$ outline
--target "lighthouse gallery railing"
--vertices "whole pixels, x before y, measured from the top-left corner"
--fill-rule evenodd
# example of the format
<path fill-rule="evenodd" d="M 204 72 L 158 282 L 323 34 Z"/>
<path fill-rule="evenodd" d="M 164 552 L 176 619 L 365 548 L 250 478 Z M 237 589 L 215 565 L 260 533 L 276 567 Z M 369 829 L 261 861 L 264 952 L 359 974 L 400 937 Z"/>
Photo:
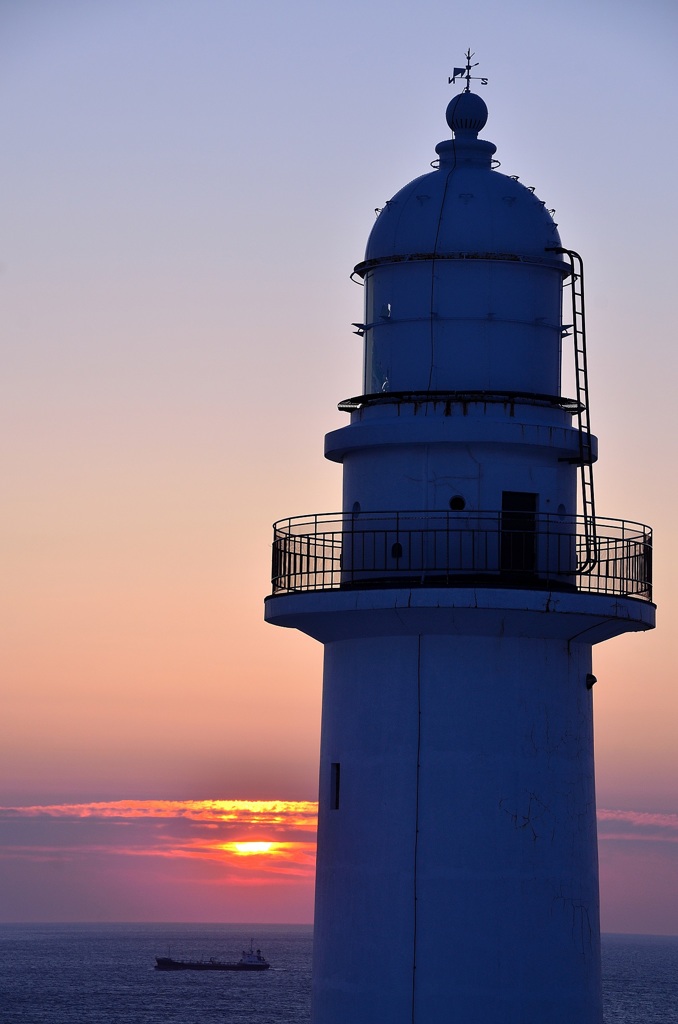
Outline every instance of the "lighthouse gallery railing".
<path fill-rule="evenodd" d="M 470 511 L 458 512 L 372 512 L 323 514 L 285 519 L 274 524 L 272 594 L 342 589 L 411 586 L 505 586 L 521 588 L 544 588 L 652 599 L 652 532 L 640 523 L 596 517 L 595 566 L 586 568 L 591 542 L 583 516 L 528 515 L 523 525 L 513 512 L 509 520 L 498 511 Z"/>

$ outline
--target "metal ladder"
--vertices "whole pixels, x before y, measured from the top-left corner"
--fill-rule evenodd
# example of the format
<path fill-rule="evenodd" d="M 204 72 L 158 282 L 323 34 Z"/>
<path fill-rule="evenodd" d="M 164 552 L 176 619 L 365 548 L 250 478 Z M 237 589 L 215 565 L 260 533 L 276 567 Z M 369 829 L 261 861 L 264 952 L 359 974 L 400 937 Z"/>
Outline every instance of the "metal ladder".
<path fill-rule="evenodd" d="M 577 461 L 580 468 L 580 481 L 585 537 L 585 557 L 578 563 L 577 573 L 591 573 L 597 564 L 597 554 L 592 437 L 590 427 L 584 296 L 584 278 L 582 258 L 577 252 L 559 247 L 546 250 L 568 256 L 571 269 L 570 283 L 571 291 L 572 326 L 575 362 L 575 374 L 579 443 L 579 457 Z"/>

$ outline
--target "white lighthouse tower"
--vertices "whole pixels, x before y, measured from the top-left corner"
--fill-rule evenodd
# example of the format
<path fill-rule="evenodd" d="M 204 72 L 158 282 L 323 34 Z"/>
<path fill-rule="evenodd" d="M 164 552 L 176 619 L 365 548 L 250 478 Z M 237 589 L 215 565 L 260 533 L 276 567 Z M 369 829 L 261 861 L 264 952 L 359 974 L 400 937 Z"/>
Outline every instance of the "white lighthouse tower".
<path fill-rule="evenodd" d="M 562 247 L 553 218 L 533 191 L 495 169 L 495 145 L 477 138 L 487 120 L 487 106 L 471 89 L 469 52 L 465 88 L 447 107 L 452 137 L 436 146 L 435 169 L 405 186 L 380 212 L 355 276 L 364 283 L 364 376 L 361 396 L 340 403 L 351 423 L 326 437 L 326 457 L 343 465 L 343 511 L 284 520 L 275 525 L 272 593 L 265 604 L 267 621 L 301 630 L 325 644 L 313 981 L 313 1024 L 598 1024 L 602 1021 L 592 708 L 592 646 L 627 631 L 653 628 L 650 530 L 639 524 L 595 517 L 592 469 L 597 447 L 589 427 L 582 260 Z M 561 394 L 561 362 L 575 363 L 575 395 Z"/>

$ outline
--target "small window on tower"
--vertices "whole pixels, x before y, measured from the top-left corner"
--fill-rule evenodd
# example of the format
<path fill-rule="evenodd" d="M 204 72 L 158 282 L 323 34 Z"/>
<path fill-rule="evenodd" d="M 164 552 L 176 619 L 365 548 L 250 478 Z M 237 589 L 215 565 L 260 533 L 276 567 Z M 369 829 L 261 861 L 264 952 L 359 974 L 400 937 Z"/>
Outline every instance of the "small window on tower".
<path fill-rule="evenodd" d="M 449 506 L 452 511 L 462 511 L 466 508 L 466 503 L 464 497 L 460 495 L 454 495 L 449 502 Z"/>
<path fill-rule="evenodd" d="M 340 763 L 336 762 L 331 763 L 330 784 L 330 809 L 339 809 L 340 789 Z"/>

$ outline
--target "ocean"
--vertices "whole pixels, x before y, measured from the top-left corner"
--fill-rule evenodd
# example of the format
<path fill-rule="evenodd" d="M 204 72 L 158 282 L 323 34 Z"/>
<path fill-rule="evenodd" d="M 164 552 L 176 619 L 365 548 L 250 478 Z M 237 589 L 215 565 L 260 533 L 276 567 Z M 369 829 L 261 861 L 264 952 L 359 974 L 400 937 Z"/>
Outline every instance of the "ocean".
<path fill-rule="evenodd" d="M 311 928 L 307 926 L 257 926 L 175 924 L 57 925 L 0 925 L 0 1024 L 273 1024 L 306 1024 L 310 1019 Z M 678 937 L 607 935 L 603 937 L 605 1024 L 678 1024 Z M 237 959 L 252 937 L 273 967 L 259 974 L 195 972 L 165 973 L 153 970 L 155 955 L 182 957 Z"/>

